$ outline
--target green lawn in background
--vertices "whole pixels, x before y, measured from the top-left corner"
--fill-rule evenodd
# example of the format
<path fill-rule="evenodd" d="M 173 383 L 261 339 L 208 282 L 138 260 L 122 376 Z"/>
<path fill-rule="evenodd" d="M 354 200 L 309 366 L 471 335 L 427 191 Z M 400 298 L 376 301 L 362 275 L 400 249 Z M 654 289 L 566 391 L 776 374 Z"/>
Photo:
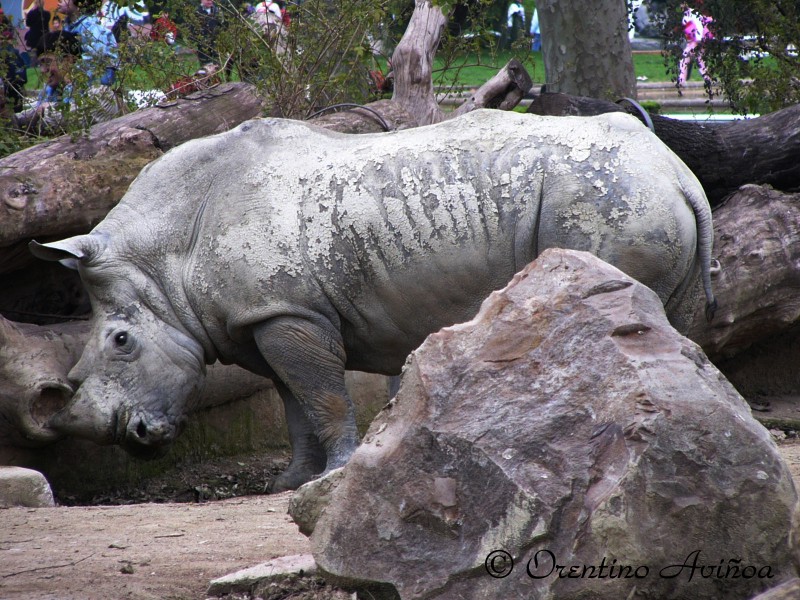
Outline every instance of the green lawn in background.
<path fill-rule="evenodd" d="M 474 53 L 467 54 L 455 64 L 449 66 L 450 73 L 444 79 L 440 70 L 444 67 L 444 61 L 438 56 L 435 61 L 434 83 L 438 86 L 448 85 L 456 81 L 456 85 L 468 87 L 479 87 L 498 72 L 510 59 L 515 57 L 522 62 L 535 83 L 544 84 L 545 74 L 541 52 L 519 51 L 504 50 L 493 54 L 487 51 L 480 56 Z M 658 53 L 652 54 L 633 54 L 636 77 L 646 77 L 648 82 L 669 82 L 671 77 L 666 71 L 663 57 Z M 43 86 L 38 69 L 28 68 L 28 90 L 36 90 Z M 186 74 L 190 73 L 198 67 L 196 62 L 190 54 L 186 60 Z M 144 84 L 145 75 L 137 83 Z"/>
<path fill-rule="evenodd" d="M 445 85 L 453 82 L 453 78 L 457 78 L 457 85 L 471 87 L 478 86 L 484 83 L 490 78 L 511 59 L 515 57 L 522 62 L 535 83 L 540 84 L 545 82 L 545 70 L 541 52 L 498 51 L 493 57 L 488 51 L 480 56 L 476 54 L 468 54 L 459 63 L 449 66 L 454 71 L 443 80 L 440 71 L 444 65 L 443 61 L 438 57 L 435 61 L 435 71 L 434 78 L 436 85 Z M 635 53 L 633 58 L 635 74 L 638 78 L 646 77 L 646 81 L 657 82 L 670 82 L 673 75 L 667 73 L 664 59 L 659 52 L 654 53 Z"/>

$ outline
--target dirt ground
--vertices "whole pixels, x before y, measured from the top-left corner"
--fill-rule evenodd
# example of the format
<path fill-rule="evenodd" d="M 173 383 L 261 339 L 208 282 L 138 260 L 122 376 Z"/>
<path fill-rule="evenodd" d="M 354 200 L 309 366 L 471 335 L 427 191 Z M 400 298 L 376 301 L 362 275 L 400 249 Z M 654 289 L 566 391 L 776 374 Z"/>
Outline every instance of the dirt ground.
<path fill-rule="evenodd" d="M 237 458 L 206 463 L 183 473 L 180 480 L 153 480 L 138 490 L 118 490 L 91 501 L 115 505 L 97 506 L 60 506 L 52 509 L 0 508 L 0 600 L 202 600 L 211 579 L 279 557 L 310 552 L 308 540 L 301 535 L 287 514 L 289 494 L 228 497 L 262 490 L 266 479 L 285 466 L 285 456 L 251 459 Z M 352 597 L 313 578 L 276 588 L 265 600 L 328 600 Z M 800 489 L 800 439 L 794 437 L 778 443 Z M 140 504 L 123 504 L 139 500 L 151 500 Z M 73 504 L 81 499 L 58 499 Z"/>
<path fill-rule="evenodd" d="M 137 489 L 112 490 L 102 496 L 91 498 L 58 498 L 59 507 L 46 509 L 13 508 L 0 510 L 0 600 L 196 600 L 205 598 L 210 580 L 278 557 L 311 552 L 307 541 L 287 515 L 290 494 L 238 496 L 262 492 L 269 479 L 287 465 L 285 454 L 268 457 L 240 457 L 206 462 L 186 469 L 176 476 L 154 479 Z M 269 600 L 325 600 L 342 596 L 315 578 L 279 587 Z M 100 506 L 74 505 L 81 502 L 104 505 Z"/>

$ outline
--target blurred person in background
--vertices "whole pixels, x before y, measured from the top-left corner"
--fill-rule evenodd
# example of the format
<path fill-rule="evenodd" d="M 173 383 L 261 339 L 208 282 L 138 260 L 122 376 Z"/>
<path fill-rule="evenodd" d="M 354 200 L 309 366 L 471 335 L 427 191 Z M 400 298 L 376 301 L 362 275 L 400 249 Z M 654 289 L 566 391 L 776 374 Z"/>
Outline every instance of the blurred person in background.
<path fill-rule="evenodd" d="M 116 40 L 110 30 L 103 26 L 97 14 L 98 8 L 98 0 L 58 0 L 58 11 L 64 15 L 63 31 L 76 34 L 80 39 L 82 50 L 81 60 L 78 65 L 92 84 L 99 78 L 101 85 L 111 86 L 116 78 L 116 70 L 119 61 Z"/>
<path fill-rule="evenodd" d="M 216 51 L 214 47 L 218 36 L 222 26 L 222 15 L 214 0 L 200 0 L 200 4 L 197 8 L 198 29 L 194 32 L 197 48 L 197 58 L 201 65 L 212 63 L 219 64 Z"/>
<path fill-rule="evenodd" d="M 14 30 L 11 18 L 0 9 L 0 77 L 3 89 L 5 106 L 12 108 L 15 113 L 23 109 L 25 94 L 25 86 L 27 82 L 27 71 L 24 59 L 22 55 L 15 45 L 13 36 Z"/>
<path fill-rule="evenodd" d="M 32 52 L 35 60 L 35 51 L 43 35 L 49 31 L 51 15 L 51 13 L 44 8 L 44 0 L 34 0 L 33 6 L 28 11 L 25 17 L 25 24 L 28 29 L 24 37 L 24 41 L 26 48 Z"/>
<path fill-rule="evenodd" d="M 16 113 L 12 119 L 12 125 L 25 133 L 44 134 L 56 134 L 65 132 L 65 122 L 69 114 L 78 109 L 72 76 L 77 63 L 81 61 L 82 51 L 80 36 L 63 30 L 44 34 L 37 49 L 39 57 L 39 69 L 45 84 L 32 107 L 26 110 Z M 121 104 L 108 86 L 92 86 L 80 95 L 83 106 L 87 109 L 82 115 L 84 119 L 83 125 L 87 126 L 113 118 L 121 112 Z"/>
<path fill-rule="evenodd" d="M 123 0 L 122 6 L 113 0 L 105 0 L 102 4 L 100 11 L 100 20 L 102 25 L 111 31 L 118 43 L 129 25 L 142 25 L 150 22 L 150 14 L 146 6 L 142 1 L 138 1 L 130 5 L 126 5 Z"/>

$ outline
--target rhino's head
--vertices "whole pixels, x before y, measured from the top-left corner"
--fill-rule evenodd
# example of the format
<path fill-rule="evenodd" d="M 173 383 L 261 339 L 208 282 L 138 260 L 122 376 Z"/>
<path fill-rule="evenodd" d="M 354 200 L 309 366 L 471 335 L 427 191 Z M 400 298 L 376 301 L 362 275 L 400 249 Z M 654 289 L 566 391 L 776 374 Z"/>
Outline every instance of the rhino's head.
<path fill-rule="evenodd" d="M 92 328 L 80 359 L 68 374 L 75 391 L 71 401 L 49 419 L 48 426 L 57 432 L 89 439 L 101 444 L 121 444 L 129 453 L 146 458 L 158 456 L 182 431 L 205 375 L 203 347 L 182 328 L 167 298 L 153 281 L 106 249 L 103 237 L 90 234 L 48 244 L 31 243 L 31 250 L 37 257 L 58 261 L 78 269 L 92 301 Z"/>

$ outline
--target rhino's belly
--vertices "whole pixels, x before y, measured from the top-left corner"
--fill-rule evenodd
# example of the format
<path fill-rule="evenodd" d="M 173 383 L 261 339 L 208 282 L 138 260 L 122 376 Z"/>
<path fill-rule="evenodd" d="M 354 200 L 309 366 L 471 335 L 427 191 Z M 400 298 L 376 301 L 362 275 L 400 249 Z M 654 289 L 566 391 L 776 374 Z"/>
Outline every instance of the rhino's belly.
<path fill-rule="evenodd" d="M 511 254 L 490 256 L 476 253 L 465 260 L 449 263 L 445 260 L 437 261 L 426 268 L 417 268 L 391 273 L 386 279 L 365 285 L 352 299 L 337 298 L 335 293 L 331 295 L 341 318 L 341 329 L 347 355 L 347 365 L 349 369 L 390 374 L 398 374 L 409 353 L 419 346 L 427 336 L 447 326 L 466 321 L 474 317 L 484 299 L 493 291 L 504 287 L 513 276 L 516 270 Z"/>

